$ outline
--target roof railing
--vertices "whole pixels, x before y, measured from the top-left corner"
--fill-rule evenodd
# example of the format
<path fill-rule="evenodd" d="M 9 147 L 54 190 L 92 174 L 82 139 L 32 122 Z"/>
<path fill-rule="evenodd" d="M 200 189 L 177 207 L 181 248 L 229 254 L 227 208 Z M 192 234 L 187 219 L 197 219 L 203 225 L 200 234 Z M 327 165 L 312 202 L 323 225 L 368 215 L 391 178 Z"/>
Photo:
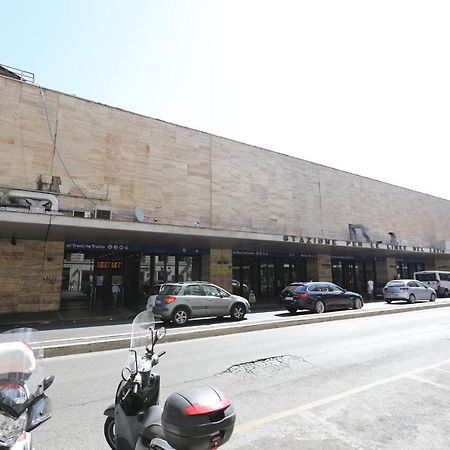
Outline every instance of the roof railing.
<path fill-rule="evenodd" d="M 34 73 L 29 72 L 21 69 L 11 67 L 0 63 L 0 67 L 1 67 L 14 74 L 19 77 L 20 80 L 32 83 L 34 83 L 35 78 Z"/>

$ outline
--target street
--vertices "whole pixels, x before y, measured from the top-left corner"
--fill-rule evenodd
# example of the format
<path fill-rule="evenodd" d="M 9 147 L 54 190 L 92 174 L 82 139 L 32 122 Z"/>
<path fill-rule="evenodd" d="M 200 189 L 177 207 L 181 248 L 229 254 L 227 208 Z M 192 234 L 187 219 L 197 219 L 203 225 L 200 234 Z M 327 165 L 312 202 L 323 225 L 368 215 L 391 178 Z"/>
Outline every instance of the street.
<path fill-rule="evenodd" d="M 450 308 L 441 308 L 390 315 L 359 318 L 176 342 L 159 344 L 159 349 L 168 351 L 156 368 L 162 379 L 161 404 L 170 392 L 198 385 L 211 384 L 226 392 L 234 404 L 237 414 L 235 433 L 225 448 L 234 449 L 275 448 L 298 449 L 441 449 L 450 447 L 450 437 L 445 429 L 450 417 Z M 36 449 L 55 450 L 108 449 L 103 437 L 103 411 L 113 400 L 116 386 L 127 357 L 127 349 L 58 357 L 44 360 L 46 373 L 56 375 L 55 384 L 47 391 L 53 402 L 53 417 L 34 432 Z"/>

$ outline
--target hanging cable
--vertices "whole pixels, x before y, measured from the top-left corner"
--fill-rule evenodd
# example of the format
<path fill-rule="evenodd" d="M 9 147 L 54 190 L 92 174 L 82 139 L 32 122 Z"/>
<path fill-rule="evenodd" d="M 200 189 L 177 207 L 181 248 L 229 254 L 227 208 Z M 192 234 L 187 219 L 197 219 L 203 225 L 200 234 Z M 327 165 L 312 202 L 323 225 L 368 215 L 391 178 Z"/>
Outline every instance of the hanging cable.
<path fill-rule="evenodd" d="M 50 122 L 49 118 L 47 105 L 42 87 L 39 84 L 39 87 L 44 106 L 46 118 L 50 136 L 53 144 L 54 154 L 55 152 L 64 169 L 70 179 L 74 185 L 83 197 L 95 206 L 98 204 L 87 196 L 71 175 L 64 162 L 57 147 L 56 143 L 56 139 L 52 131 Z"/>

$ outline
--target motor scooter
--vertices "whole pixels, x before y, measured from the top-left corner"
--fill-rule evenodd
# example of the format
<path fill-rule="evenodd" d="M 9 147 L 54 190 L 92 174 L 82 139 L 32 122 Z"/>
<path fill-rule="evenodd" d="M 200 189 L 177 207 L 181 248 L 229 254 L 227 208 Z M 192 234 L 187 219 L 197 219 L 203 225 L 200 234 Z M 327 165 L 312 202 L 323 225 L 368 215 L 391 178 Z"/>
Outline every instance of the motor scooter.
<path fill-rule="evenodd" d="M 51 405 L 50 400 L 44 393 L 54 381 L 53 375 L 42 379 L 43 370 L 40 363 L 43 357 L 43 349 L 42 340 L 38 331 L 30 328 L 18 328 L 0 334 L 0 448 L 7 450 L 33 450 L 31 431 L 51 417 Z"/>
<path fill-rule="evenodd" d="M 234 409 L 227 397 L 217 389 L 210 386 L 198 387 L 172 394 L 168 397 L 163 408 L 159 407 L 160 383 L 160 376 L 152 371 L 166 351 L 156 353 L 155 348 L 156 343 L 165 336 L 166 330 L 162 328 L 156 330 L 153 313 L 147 310 L 137 315 L 133 322 L 128 362 L 122 371 L 122 378 L 116 390 L 115 402 L 103 412 L 107 416 L 104 426 L 105 439 L 113 450 L 172 450 L 176 449 L 191 450 L 204 450 L 215 449 L 227 442 L 232 435 L 236 417 Z"/>

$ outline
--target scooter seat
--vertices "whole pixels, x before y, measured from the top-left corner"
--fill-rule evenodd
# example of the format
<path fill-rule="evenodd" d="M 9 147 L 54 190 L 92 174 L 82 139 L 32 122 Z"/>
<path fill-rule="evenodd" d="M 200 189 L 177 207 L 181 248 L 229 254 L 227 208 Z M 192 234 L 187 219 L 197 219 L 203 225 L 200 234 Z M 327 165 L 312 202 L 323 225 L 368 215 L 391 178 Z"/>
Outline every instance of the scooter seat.
<path fill-rule="evenodd" d="M 150 441 L 154 438 L 160 438 L 164 439 L 164 432 L 161 423 L 162 408 L 158 406 L 152 406 L 146 411 L 145 416 L 142 423 L 142 431 L 140 434 L 144 439 Z"/>

